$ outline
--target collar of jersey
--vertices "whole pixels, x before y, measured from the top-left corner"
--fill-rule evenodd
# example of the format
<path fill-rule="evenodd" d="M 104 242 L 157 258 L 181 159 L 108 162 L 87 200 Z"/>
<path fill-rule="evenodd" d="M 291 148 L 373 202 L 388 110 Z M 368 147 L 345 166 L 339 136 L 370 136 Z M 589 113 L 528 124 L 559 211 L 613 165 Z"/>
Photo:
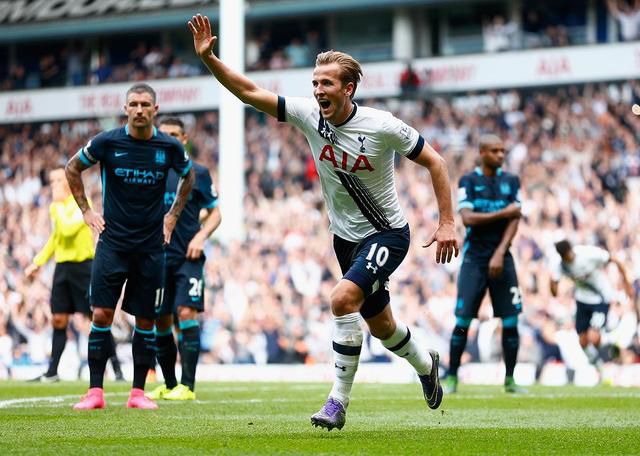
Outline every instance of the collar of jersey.
<path fill-rule="evenodd" d="M 153 137 L 157 136 L 157 128 L 154 126 L 152 127 L 153 131 Z M 129 135 L 129 131 L 128 124 L 126 124 L 125 127 L 125 134 L 128 135 Z"/>
<path fill-rule="evenodd" d="M 357 105 L 353 100 L 352 102 L 353 108 L 349 116 L 342 122 L 338 124 L 334 125 L 334 127 L 338 128 L 345 125 L 346 124 L 355 116 L 357 109 Z"/>
<path fill-rule="evenodd" d="M 480 175 L 478 176 L 483 176 L 483 173 L 481 168 L 480 167 L 476 167 L 475 170 L 476 174 Z M 497 177 L 498 176 L 502 175 L 502 171 L 503 172 L 501 167 L 499 167 L 496 172 Z"/>

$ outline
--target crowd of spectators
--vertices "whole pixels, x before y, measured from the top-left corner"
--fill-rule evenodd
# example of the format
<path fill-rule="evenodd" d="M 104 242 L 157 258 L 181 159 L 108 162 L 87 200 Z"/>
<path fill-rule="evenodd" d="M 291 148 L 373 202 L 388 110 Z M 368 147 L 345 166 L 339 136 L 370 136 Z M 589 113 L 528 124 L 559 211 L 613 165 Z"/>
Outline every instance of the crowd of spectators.
<path fill-rule="evenodd" d="M 454 187 L 460 176 L 475 166 L 479 134 L 494 132 L 504 138 L 509 153 L 506 168 L 522 177 L 523 219 L 512 249 L 517 262 L 525 306 L 520 322 L 521 346 L 518 360 L 542 367 L 548 362 L 562 361 L 575 368 L 581 361 L 574 330 L 574 305 L 570 281 L 561 282 L 559 298 L 552 298 L 547 288 L 554 241 L 566 236 L 571 242 L 603 245 L 624 262 L 637 289 L 640 275 L 640 182 L 640 120 L 631 113 L 630 104 L 640 96 L 640 83 L 631 83 L 562 88 L 554 91 L 489 93 L 427 100 L 364 100 L 362 104 L 388 109 L 411 124 L 446 158 Z M 247 240 L 224 245 L 214 241 L 206 248 L 206 310 L 202 316 L 202 363 L 317 363 L 331 360 L 329 293 L 341 275 L 334 256 L 319 184 L 306 141 L 294 128 L 254 112 L 247 117 L 245 170 L 247 194 L 244 200 Z M 18 364 L 45 363 L 51 330 L 48 299 L 53 267 L 51 263 L 35 283 L 26 287 L 23 271 L 49 236 L 47 170 L 64 163 L 91 135 L 118 122 L 97 120 L 1 126 L 0 177 L 0 340 L 0 372 Z M 391 288 L 393 311 L 412 327 L 412 333 L 441 352 L 446 364 L 454 310 L 459 259 L 450 265 L 435 265 L 433 250 L 420 247 L 437 225 L 437 209 L 426 170 L 405 159 L 397 158 L 397 185 L 401 202 L 412 229 L 412 244 L 406 260 L 392 277 Z M 610 349 L 605 355 L 619 364 L 640 361 L 636 305 L 621 294 L 612 307 L 608 331 L 604 339 Z M 500 361 L 499 323 L 486 302 L 481 308 L 479 320 L 472 326 L 465 361 Z M 202 161 L 216 173 L 218 154 L 218 116 L 217 112 L 183 115 L 191 138 L 189 147 L 198 150 Z M 388 354 L 375 339 L 367 338 L 362 361 L 390 361 Z M 132 322 L 119 311 L 113 332 L 124 347 L 129 341 Z M 100 206 L 100 179 L 95 170 L 84 180 L 96 207 Z M 79 338 L 86 332 L 81 319 L 71 326 Z M 610 271 L 613 282 L 620 285 L 614 269 Z"/>
<path fill-rule="evenodd" d="M 14 63 L 8 58 L 0 64 L 0 90 L 15 90 L 150 80 L 155 79 L 197 76 L 204 73 L 204 67 L 196 61 L 190 47 L 175 49 L 169 45 L 172 39 L 157 34 L 137 41 L 130 51 L 129 42 L 125 45 L 115 37 L 98 45 L 92 41 L 82 42 L 72 41 L 59 48 L 51 47 L 50 43 L 16 48 L 15 52 L 26 55 Z M 586 9 L 527 1 L 518 20 L 508 19 L 506 14 L 487 15 L 482 18 L 482 35 L 472 37 L 482 42 L 484 51 L 490 53 L 521 49 L 568 46 L 586 43 Z M 312 66 L 318 52 L 332 46 L 326 24 L 319 23 L 302 31 L 284 34 L 275 26 L 261 25 L 248 32 L 245 53 L 246 68 L 251 71 L 288 69 Z M 618 40 L 633 41 L 640 39 L 640 0 L 607 0 L 607 13 L 615 20 Z M 600 14 L 600 21 L 606 22 L 605 14 Z M 438 56 L 441 51 L 434 48 L 433 53 Z M 392 37 L 381 37 L 390 43 Z"/>

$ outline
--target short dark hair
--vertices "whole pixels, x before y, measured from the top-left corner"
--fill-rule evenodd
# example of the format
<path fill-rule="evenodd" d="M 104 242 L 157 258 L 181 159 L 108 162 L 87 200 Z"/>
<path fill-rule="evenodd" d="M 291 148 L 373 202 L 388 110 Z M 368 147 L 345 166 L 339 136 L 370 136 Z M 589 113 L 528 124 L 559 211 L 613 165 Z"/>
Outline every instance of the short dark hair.
<path fill-rule="evenodd" d="M 567 240 L 561 240 L 555 244 L 556 251 L 557 251 L 559 255 L 563 256 L 572 251 L 572 247 L 571 243 Z"/>
<path fill-rule="evenodd" d="M 156 93 L 153 88 L 149 85 L 145 83 L 136 83 L 129 88 L 126 94 L 127 99 L 130 93 L 149 93 L 152 97 L 154 105 L 156 102 Z"/>
<path fill-rule="evenodd" d="M 174 117 L 165 117 L 160 120 L 160 125 L 169 125 L 178 126 L 184 132 L 185 128 L 184 127 L 184 123 L 180 118 Z"/>

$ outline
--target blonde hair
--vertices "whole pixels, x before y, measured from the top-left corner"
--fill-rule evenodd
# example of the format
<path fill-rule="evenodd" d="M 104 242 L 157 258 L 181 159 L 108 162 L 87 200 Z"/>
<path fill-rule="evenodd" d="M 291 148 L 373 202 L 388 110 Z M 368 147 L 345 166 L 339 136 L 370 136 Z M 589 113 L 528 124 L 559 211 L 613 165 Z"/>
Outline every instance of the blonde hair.
<path fill-rule="evenodd" d="M 354 97 L 357 87 L 363 75 L 363 73 L 359 62 L 350 55 L 339 51 L 330 50 L 317 55 L 316 62 L 316 66 L 332 64 L 333 63 L 337 63 L 341 69 L 341 80 L 343 84 L 354 83 L 354 88 L 350 98 Z"/>

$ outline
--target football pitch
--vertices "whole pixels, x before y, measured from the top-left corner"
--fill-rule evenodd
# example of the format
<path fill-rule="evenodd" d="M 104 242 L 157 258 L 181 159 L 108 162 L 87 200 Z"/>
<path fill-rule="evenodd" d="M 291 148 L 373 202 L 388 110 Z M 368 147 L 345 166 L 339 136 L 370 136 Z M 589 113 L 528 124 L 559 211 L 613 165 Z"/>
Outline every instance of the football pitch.
<path fill-rule="evenodd" d="M 229 383 L 198 383 L 196 401 L 184 403 L 161 401 L 158 411 L 129 410 L 125 408 L 129 385 L 122 383 L 106 384 L 107 409 L 79 413 L 71 408 L 86 389 L 86 383 L 33 384 L 20 382 L 1 382 L 0 387 L 0 448 L 4 454 L 145 454 L 151 456 L 166 454 L 367 454 L 407 455 L 412 454 L 559 454 L 640 454 L 640 390 L 608 387 L 586 388 L 569 387 L 557 388 L 534 387 L 527 396 L 507 396 L 497 387 L 472 387 L 462 385 L 460 394 L 446 396 L 439 411 L 428 410 L 421 396 L 419 385 L 355 384 L 344 430 L 328 431 L 310 426 L 309 416 L 321 407 L 330 388 L 329 384 Z"/>

